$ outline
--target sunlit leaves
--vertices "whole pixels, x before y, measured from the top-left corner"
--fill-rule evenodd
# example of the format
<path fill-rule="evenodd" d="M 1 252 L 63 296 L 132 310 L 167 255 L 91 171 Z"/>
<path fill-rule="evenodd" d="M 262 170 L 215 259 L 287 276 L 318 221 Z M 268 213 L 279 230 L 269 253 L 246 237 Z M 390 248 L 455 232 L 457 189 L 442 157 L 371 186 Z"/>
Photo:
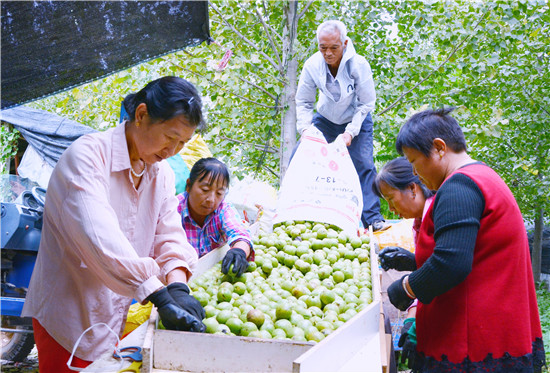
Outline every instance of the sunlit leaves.
<path fill-rule="evenodd" d="M 537 206 L 549 211 L 550 127 L 550 12 L 546 1 L 495 0 L 491 1 L 449 1 L 374 0 L 370 1 L 314 1 L 300 19 L 295 47 L 299 72 L 306 59 L 316 51 L 315 30 L 322 21 L 335 18 L 344 21 L 358 53 L 366 57 L 372 68 L 376 86 L 377 102 L 374 115 L 376 161 L 379 166 L 397 155 L 394 146 L 396 133 L 407 118 L 422 107 L 456 106 L 455 115 L 464 129 L 472 156 L 494 167 L 511 187 L 526 217 L 532 217 Z M 210 9 L 211 35 L 217 44 L 205 44 L 142 64 L 104 79 L 84 85 L 34 104 L 96 128 L 111 126 L 117 122 L 121 99 L 127 94 L 142 87 L 148 81 L 166 74 L 182 76 L 197 85 L 203 95 L 208 115 L 209 129 L 204 136 L 215 155 L 225 160 L 237 174 L 255 173 L 265 144 L 279 150 L 283 112 L 274 108 L 288 78 L 265 57 L 275 61 L 281 58 L 285 3 L 281 1 L 249 1 L 222 0 L 211 2 L 220 10 L 220 14 Z M 280 153 L 267 153 L 257 177 L 275 184 L 278 180 L 264 165 L 278 173 Z M 213 69 L 229 48 L 233 53 L 226 68 L 220 72 Z M 275 49 L 271 42 L 261 20 L 266 21 Z M 240 32 L 253 46 L 237 35 L 227 23 Z M 300 12 L 307 2 L 301 1 L 298 8 Z"/>
<path fill-rule="evenodd" d="M 11 127 L 9 124 L 2 122 L 0 125 L 0 173 L 6 172 L 7 161 L 17 153 L 17 143 L 20 136 L 19 132 Z"/>

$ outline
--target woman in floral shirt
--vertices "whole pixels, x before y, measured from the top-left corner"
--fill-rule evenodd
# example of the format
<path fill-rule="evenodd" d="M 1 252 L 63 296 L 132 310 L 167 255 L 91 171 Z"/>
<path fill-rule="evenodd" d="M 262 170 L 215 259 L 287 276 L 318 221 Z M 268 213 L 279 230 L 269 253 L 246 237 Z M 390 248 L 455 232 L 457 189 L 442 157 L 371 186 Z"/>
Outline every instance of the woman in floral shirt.
<path fill-rule="evenodd" d="M 254 260 L 254 253 L 250 236 L 248 231 L 244 226 L 237 212 L 233 206 L 224 200 L 229 184 L 230 177 L 229 172 L 225 164 L 214 158 L 202 158 L 192 167 L 185 192 L 177 196 L 179 200 L 178 210 L 182 216 L 182 224 L 188 240 L 195 249 L 200 258 L 209 252 L 223 246 L 227 243 L 230 247 L 222 262 L 222 272 L 227 273 L 232 265 L 234 273 L 239 276 L 248 268 L 248 261 Z"/>

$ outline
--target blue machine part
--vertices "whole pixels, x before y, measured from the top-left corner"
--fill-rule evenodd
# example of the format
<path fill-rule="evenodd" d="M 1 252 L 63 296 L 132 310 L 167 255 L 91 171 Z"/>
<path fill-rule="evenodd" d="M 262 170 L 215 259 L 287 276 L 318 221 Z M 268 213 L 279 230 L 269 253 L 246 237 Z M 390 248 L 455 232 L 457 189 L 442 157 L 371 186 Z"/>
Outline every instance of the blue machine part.
<path fill-rule="evenodd" d="M 29 255 L 22 252 L 17 252 L 12 259 L 12 263 L 13 268 L 7 273 L 6 278 L 6 283 L 13 285 L 17 288 L 27 288 L 29 284 L 35 264 L 36 260 L 36 255 Z M 11 295 L 10 293 L 14 292 L 13 290 L 5 289 L 5 295 Z"/>
<path fill-rule="evenodd" d="M 2 310 L 2 316 L 14 316 L 21 317 L 22 309 L 26 298 L 6 297 L 0 297 L 0 306 Z"/>
<path fill-rule="evenodd" d="M 41 234 L 41 215 L 34 210 L 18 204 L 10 203 L 1 203 L 1 235 L 0 240 L 2 249 L 14 249 L 38 252 Z"/>
<path fill-rule="evenodd" d="M 14 203 L 0 203 L 1 219 L 0 238 L 2 257 L 2 295 L 0 304 L 3 316 L 13 316 L 20 317 L 25 299 L 26 293 L 34 267 L 41 237 L 42 219 L 41 206 L 38 205 L 29 192 L 23 196 L 24 204 Z"/>
<path fill-rule="evenodd" d="M 11 270 L 7 271 L 6 275 L 5 282 L 2 282 L 2 288 L 1 307 L 3 316 L 21 316 L 23 305 L 25 300 L 24 295 L 30 282 L 36 259 L 36 255 L 31 252 L 19 252 L 14 252 L 13 256 L 10 260 L 10 264 Z"/>

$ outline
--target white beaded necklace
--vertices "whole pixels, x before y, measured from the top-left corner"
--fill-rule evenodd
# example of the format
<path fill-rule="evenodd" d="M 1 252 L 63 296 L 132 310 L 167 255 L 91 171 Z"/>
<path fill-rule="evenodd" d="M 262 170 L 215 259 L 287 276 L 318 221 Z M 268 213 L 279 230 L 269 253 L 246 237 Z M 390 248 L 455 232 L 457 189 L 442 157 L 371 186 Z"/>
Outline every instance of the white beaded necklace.
<path fill-rule="evenodd" d="M 132 166 L 131 167 L 131 173 L 137 178 L 139 178 L 143 176 L 147 168 L 147 164 L 145 162 L 144 164 L 144 168 L 139 174 L 135 172 Z"/>

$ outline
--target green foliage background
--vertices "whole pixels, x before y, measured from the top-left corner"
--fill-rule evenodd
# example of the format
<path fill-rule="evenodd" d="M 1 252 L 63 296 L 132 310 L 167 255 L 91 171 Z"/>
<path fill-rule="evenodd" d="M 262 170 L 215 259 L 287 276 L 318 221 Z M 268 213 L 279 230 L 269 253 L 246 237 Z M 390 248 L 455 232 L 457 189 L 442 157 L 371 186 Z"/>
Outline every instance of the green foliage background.
<path fill-rule="evenodd" d="M 550 360 L 550 293 L 547 288 L 541 285 L 537 291 L 537 296 L 540 318 L 541 316 L 541 325 L 543 333 L 543 336 L 547 365 Z M 550 367 L 547 366 L 547 371 L 550 371 Z"/>
<path fill-rule="evenodd" d="M 375 0 L 367 2 L 329 1 L 299 2 L 300 17 L 294 46 L 298 60 L 298 74 L 304 61 L 316 51 L 315 31 L 318 24 L 327 19 L 336 18 L 345 22 L 358 52 L 367 58 L 373 70 L 377 92 L 377 108 L 374 114 L 376 161 L 379 166 L 397 156 L 394 146 L 395 137 L 400 127 L 411 114 L 426 107 L 455 106 L 455 115 L 463 126 L 472 156 L 492 166 L 510 186 L 526 218 L 532 219 L 539 208 L 550 210 L 549 148 L 550 75 L 548 70 L 550 55 L 550 12 L 546 0 L 484 1 L 413 1 Z M 295 125 L 282 121 L 281 92 L 288 83 L 282 50 L 285 21 L 284 7 L 289 3 L 282 1 L 211 1 L 210 6 L 211 34 L 216 43 L 202 45 L 156 59 L 103 79 L 36 102 L 32 106 L 52 111 L 98 129 L 110 127 L 117 123 L 120 102 L 127 93 L 138 90 L 150 80 L 168 74 L 181 76 L 195 83 L 205 98 L 209 127 L 204 136 L 214 154 L 228 163 L 237 175 L 251 174 L 278 186 L 281 127 Z M 228 49 L 233 53 L 227 67 L 221 72 L 213 68 Z"/>
<path fill-rule="evenodd" d="M 17 153 L 17 142 L 20 136 L 18 131 L 14 130 L 12 127 L 7 124 L 2 123 L 0 126 L 0 174 L 5 172 L 7 161 Z"/>

